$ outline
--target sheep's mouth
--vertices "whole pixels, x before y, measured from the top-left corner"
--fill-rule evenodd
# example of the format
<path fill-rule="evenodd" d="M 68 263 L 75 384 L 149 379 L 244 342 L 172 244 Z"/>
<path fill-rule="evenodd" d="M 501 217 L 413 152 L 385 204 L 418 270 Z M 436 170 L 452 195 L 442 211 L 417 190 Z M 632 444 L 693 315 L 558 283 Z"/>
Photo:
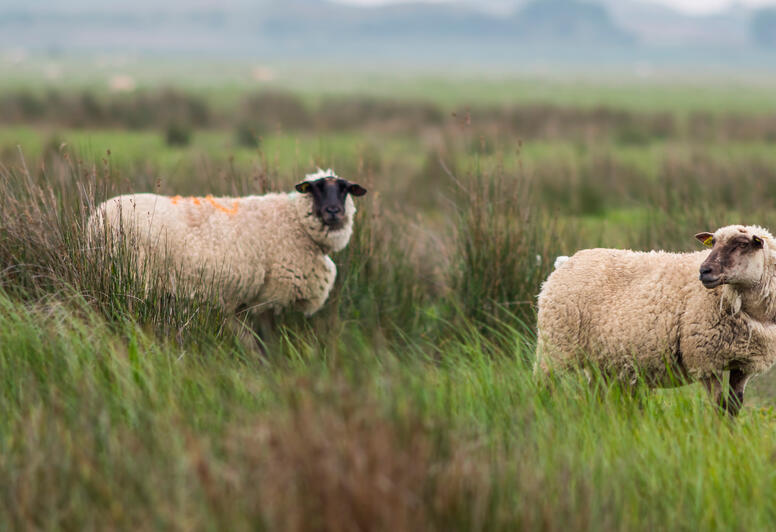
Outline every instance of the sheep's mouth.
<path fill-rule="evenodd" d="M 722 276 L 718 276 L 714 278 L 707 277 L 701 276 L 700 280 L 705 288 L 709 289 L 713 289 L 722 284 L 723 284 L 724 280 Z"/>
<path fill-rule="evenodd" d="M 321 218 L 322 224 L 327 227 L 331 230 L 337 230 L 343 227 L 344 223 L 344 218 L 337 216 L 325 216 Z"/>

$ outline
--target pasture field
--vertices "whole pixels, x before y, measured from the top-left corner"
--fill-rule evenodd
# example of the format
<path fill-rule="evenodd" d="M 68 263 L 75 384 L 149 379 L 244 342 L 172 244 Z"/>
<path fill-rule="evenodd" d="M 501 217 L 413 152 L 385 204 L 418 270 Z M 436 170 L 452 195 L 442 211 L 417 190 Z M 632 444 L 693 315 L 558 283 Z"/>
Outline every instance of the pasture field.
<path fill-rule="evenodd" d="M 686 112 L 716 110 L 755 113 L 776 106 L 776 76 L 761 71 L 712 69 L 653 69 L 647 65 L 636 65 L 631 69 L 613 65 L 609 68 L 568 67 L 563 74 L 530 63 L 521 71 L 489 67 L 477 68 L 468 63 L 456 76 L 450 68 L 411 68 L 404 64 L 384 66 L 325 63 L 265 63 L 246 60 L 218 61 L 199 58 L 194 63 L 189 57 L 165 58 L 115 54 L 102 57 L 58 57 L 30 56 L 18 63 L 0 56 L 4 75 L 0 82 L 0 90 L 41 94 L 49 90 L 81 91 L 108 94 L 115 77 L 130 79 L 138 90 L 155 90 L 169 86 L 184 87 L 188 93 L 203 97 L 216 106 L 229 107 L 249 92 L 268 89 L 294 92 L 310 104 L 335 96 L 368 96 L 406 101 L 431 100 L 448 110 L 469 106 L 543 103 L 588 108 L 603 105 L 632 110 Z"/>
<path fill-rule="evenodd" d="M 598 87 L 599 100 L 528 101 L 505 96 L 468 107 L 455 94 L 468 93 L 467 87 L 448 83 L 440 90 L 429 89 L 395 101 L 382 95 L 322 97 L 278 91 L 252 93 L 226 88 L 223 96 L 154 87 L 132 95 L 92 94 L 75 88 L 53 93 L 16 86 L 0 91 L 0 529 L 29 529 L 554 530 L 770 530 L 776 518 L 776 382 L 770 373 L 755 379 L 740 418 L 733 423 L 715 411 L 698 385 L 629 395 L 617 386 L 570 376 L 548 390 L 532 380 L 536 295 L 556 256 L 595 246 L 697 250 L 693 234 L 729 223 L 757 223 L 776 230 L 776 105 L 755 86 L 758 104 L 742 105 L 740 95 L 716 88 L 713 105 L 681 98 L 671 89 L 649 95 L 650 105 L 639 104 L 642 92 Z M 130 191 L 188 195 L 246 194 L 286 189 L 315 167 L 331 167 L 370 191 L 358 204 L 357 226 L 349 247 L 334 256 L 340 273 L 326 307 L 309 319 L 287 312 L 266 342 L 266 355 L 247 351 L 225 331 L 225 317 L 210 297 L 166 289 L 163 270 L 144 278 L 132 267 L 131 249 L 115 254 L 87 253 L 82 225 L 92 206 L 110 196 Z"/>

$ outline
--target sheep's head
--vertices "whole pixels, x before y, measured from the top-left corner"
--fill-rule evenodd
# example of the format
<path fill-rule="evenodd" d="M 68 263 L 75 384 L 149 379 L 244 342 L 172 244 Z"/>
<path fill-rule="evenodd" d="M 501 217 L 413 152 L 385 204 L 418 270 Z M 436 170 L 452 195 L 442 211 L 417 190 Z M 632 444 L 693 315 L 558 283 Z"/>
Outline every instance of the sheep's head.
<path fill-rule="evenodd" d="M 712 248 L 711 252 L 701 265 L 699 279 L 707 289 L 711 289 L 723 284 L 727 284 L 745 287 L 752 287 L 762 282 L 767 264 L 768 251 L 766 242 L 770 243 L 772 238 L 768 232 L 761 228 L 752 226 L 729 226 L 718 229 L 714 234 L 706 232 L 695 235 L 696 239 Z"/>
<path fill-rule="evenodd" d="M 347 221 L 347 215 L 346 202 L 348 194 L 355 196 L 363 196 L 368 191 L 359 185 L 338 177 L 332 170 L 322 171 L 307 176 L 306 180 L 296 185 L 296 189 L 299 193 L 311 195 L 314 215 L 320 220 L 322 224 L 334 230 L 340 229 Z"/>

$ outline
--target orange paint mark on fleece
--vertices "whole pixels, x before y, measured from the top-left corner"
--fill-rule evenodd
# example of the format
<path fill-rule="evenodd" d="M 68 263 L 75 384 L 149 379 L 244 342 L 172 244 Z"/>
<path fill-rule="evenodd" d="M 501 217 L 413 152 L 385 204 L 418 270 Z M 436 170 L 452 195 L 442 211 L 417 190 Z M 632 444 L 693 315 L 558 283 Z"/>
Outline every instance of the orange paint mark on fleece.
<path fill-rule="evenodd" d="M 232 215 L 236 214 L 239 208 L 239 201 L 234 201 L 231 209 L 218 204 L 215 200 L 212 195 L 207 195 L 205 198 L 213 207 L 229 215 Z"/>
<path fill-rule="evenodd" d="M 239 208 L 239 201 L 234 201 L 231 209 L 221 205 L 214 199 L 212 195 L 208 195 L 203 199 L 216 209 L 230 215 L 236 214 Z M 177 195 L 170 198 L 170 200 L 173 205 L 177 205 L 181 200 L 192 201 L 194 205 L 198 206 L 202 205 L 201 198 L 190 196 L 184 199 L 181 195 Z"/>

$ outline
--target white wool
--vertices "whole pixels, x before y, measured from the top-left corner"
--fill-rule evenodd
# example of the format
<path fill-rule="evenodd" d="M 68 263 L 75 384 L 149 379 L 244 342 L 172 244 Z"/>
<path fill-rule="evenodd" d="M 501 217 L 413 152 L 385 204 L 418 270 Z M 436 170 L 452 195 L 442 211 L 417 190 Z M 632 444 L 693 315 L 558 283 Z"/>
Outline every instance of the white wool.
<path fill-rule="evenodd" d="M 315 173 L 308 174 L 305 176 L 305 180 L 310 182 L 325 178 L 331 178 L 338 179 L 339 177 L 331 168 L 324 170 L 319 167 Z"/>
<path fill-rule="evenodd" d="M 569 256 L 558 256 L 555 261 L 554 264 L 554 269 L 557 269 L 564 264 L 569 260 Z"/>

